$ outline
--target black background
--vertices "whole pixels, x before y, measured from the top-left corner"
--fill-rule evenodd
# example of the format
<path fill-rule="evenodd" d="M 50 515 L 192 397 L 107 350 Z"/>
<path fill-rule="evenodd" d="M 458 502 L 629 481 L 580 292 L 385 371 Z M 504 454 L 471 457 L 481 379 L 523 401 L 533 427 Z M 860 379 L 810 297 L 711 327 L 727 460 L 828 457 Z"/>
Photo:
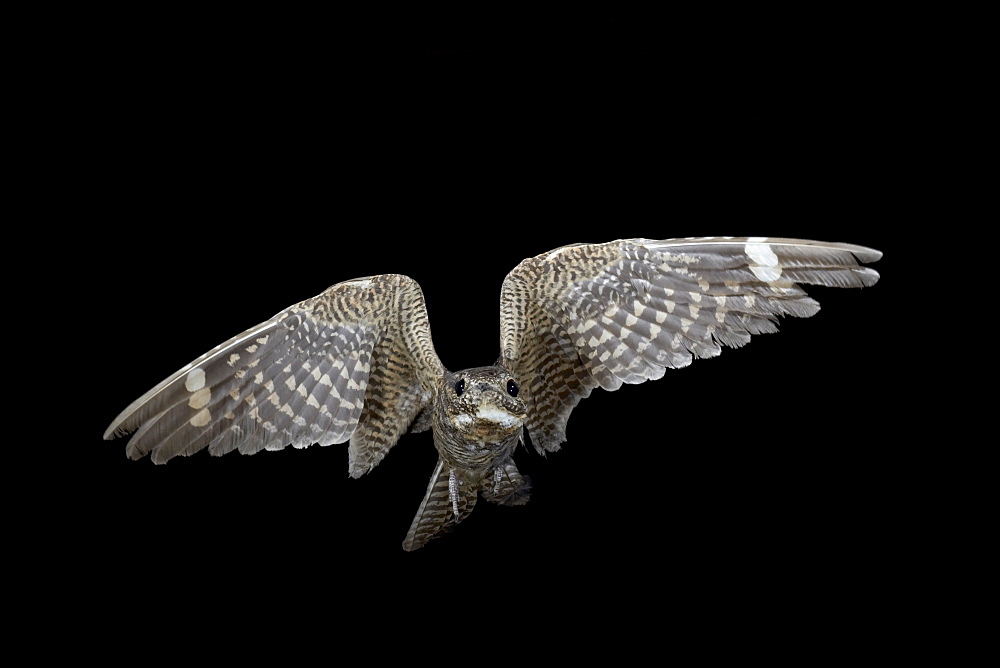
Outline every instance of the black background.
<path fill-rule="evenodd" d="M 893 230 L 898 201 L 907 194 L 894 169 L 907 131 L 896 98 L 905 58 L 864 32 L 824 34 L 753 34 L 737 41 L 710 36 L 679 47 L 654 40 L 594 48 L 437 48 L 388 39 L 349 49 L 184 47 L 173 42 L 131 63 L 113 48 L 92 67 L 91 120 L 76 169 L 86 182 L 78 202 L 98 222 L 102 244 L 90 263 L 98 365 L 74 465 L 76 484 L 69 514 L 79 548 L 143 584 L 120 595 L 165 602 L 209 589 L 236 600 L 292 591 L 323 601 L 380 587 L 398 602 L 457 590 L 488 607 L 497 598 L 542 606 L 553 596 L 632 596 L 648 602 L 681 601 L 697 616 L 719 601 L 739 607 L 766 599 L 790 610 L 820 602 L 845 603 L 876 582 L 892 582 L 898 500 L 893 495 L 895 449 L 886 387 L 894 381 L 891 362 Z M 416 553 L 404 553 L 401 544 L 437 458 L 429 433 L 405 436 L 371 475 L 348 479 L 346 445 L 214 458 L 204 453 L 160 466 L 125 458 L 124 441 L 104 442 L 100 436 L 119 411 L 163 378 L 218 343 L 341 280 L 383 272 L 407 273 L 423 285 L 439 357 L 450 370 L 491 363 L 497 355 L 499 288 L 504 275 L 521 259 L 572 242 L 702 235 L 767 235 L 846 241 L 882 249 L 882 282 L 867 290 L 812 289 L 824 309 L 812 319 L 782 321 L 782 331 L 643 385 L 595 393 L 573 412 L 563 450 L 545 458 L 521 449 L 516 459 L 535 484 L 531 503 L 512 509 L 481 502 L 464 524 Z"/>

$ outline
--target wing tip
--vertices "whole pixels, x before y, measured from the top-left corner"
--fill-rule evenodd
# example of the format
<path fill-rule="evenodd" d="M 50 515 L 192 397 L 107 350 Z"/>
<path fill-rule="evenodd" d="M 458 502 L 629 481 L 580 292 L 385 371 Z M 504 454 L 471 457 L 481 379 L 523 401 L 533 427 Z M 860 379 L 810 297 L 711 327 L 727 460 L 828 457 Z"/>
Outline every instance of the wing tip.
<path fill-rule="evenodd" d="M 856 271 L 856 273 L 859 277 L 861 281 L 861 287 L 870 287 L 876 284 L 880 279 L 880 275 L 878 271 L 869 267 L 859 267 Z"/>
<path fill-rule="evenodd" d="M 840 245 L 842 245 L 852 253 L 861 262 L 867 263 L 879 261 L 883 256 L 882 252 L 874 248 L 853 244 L 845 243 Z"/>
<path fill-rule="evenodd" d="M 103 435 L 103 440 L 111 441 L 121 437 L 127 436 L 135 431 L 135 427 L 128 424 L 126 420 L 120 416 L 116 419 L 108 426 Z"/>

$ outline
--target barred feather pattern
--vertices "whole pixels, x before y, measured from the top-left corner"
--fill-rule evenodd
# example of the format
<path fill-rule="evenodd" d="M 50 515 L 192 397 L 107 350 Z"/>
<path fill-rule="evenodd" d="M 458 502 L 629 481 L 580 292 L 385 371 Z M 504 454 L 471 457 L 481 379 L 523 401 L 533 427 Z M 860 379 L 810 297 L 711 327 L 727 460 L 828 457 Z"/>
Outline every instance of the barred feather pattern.
<path fill-rule="evenodd" d="M 434 349 L 423 294 L 414 280 L 395 273 L 342 282 L 225 342 L 176 372 L 127 407 L 107 428 L 105 439 L 132 434 L 125 452 L 134 459 L 149 455 L 157 463 L 206 449 L 213 455 L 349 442 L 349 474 L 356 478 L 373 469 L 406 431 L 433 429 L 439 460 L 402 546 L 409 551 L 459 524 L 473 509 L 479 494 L 492 503 L 517 506 L 528 501 L 530 485 L 511 458 L 525 431 L 539 453 L 557 450 L 564 441 L 571 411 L 595 389 L 617 390 L 623 384 L 661 378 L 668 368 L 684 368 L 694 359 L 718 356 L 723 346 L 742 347 L 753 335 L 774 332 L 781 316 L 810 317 L 820 308 L 799 284 L 848 288 L 874 285 L 880 275 L 862 264 L 880 259 L 879 251 L 847 244 L 765 237 L 632 240 L 566 246 L 522 261 L 503 281 L 500 304 L 500 357 L 495 365 L 452 373 L 443 367 Z"/>
<path fill-rule="evenodd" d="M 526 425 L 532 443 L 539 452 L 556 451 L 566 439 L 566 425 L 573 408 L 597 387 L 609 390 L 662 377 L 667 368 L 683 368 L 695 359 L 719 356 L 722 346 L 741 347 L 755 334 L 776 332 L 779 316 L 811 317 L 820 307 L 798 283 L 838 287 L 866 287 L 878 281 L 878 273 L 858 263 L 879 260 L 880 252 L 855 245 L 780 238 L 748 237 L 653 240 L 629 239 L 602 244 L 574 244 L 522 261 L 505 279 L 501 295 L 501 360 L 522 382 L 530 394 L 529 416 Z"/>
<path fill-rule="evenodd" d="M 423 293 L 412 279 L 399 275 L 384 275 L 339 283 L 317 296 L 297 304 L 215 348 L 163 381 L 123 411 L 105 432 L 105 439 L 134 432 L 126 450 L 133 460 L 148 454 L 158 463 L 205 449 L 218 456 L 235 450 L 247 454 L 293 446 L 326 445 L 350 441 L 349 473 L 356 478 L 375 466 L 423 408 L 432 401 L 435 385 L 444 370 L 431 344 Z"/>
<path fill-rule="evenodd" d="M 477 501 L 479 472 L 474 473 L 451 467 L 439 458 L 422 501 L 416 513 L 403 543 L 403 550 L 410 551 L 421 548 L 432 538 L 451 530 L 471 513 Z M 452 471 L 456 477 L 455 485 L 450 484 Z M 453 492 L 457 494 L 457 499 L 452 496 Z"/>
<path fill-rule="evenodd" d="M 404 550 L 411 551 L 422 547 L 431 539 L 453 529 L 470 514 L 475 506 L 479 492 L 489 502 L 504 505 L 522 505 L 528 502 L 530 495 L 530 480 L 521 474 L 512 460 L 508 459 L 491 472 L 475 471 L 449 466 L 443 458 L 439 458 L 422 501 L 415 515 L 403 544 Z M 453 491 L 457 493 L 457 499 L 451 495 Z M 454 484 L 450 481 L 454 473 Z"/>

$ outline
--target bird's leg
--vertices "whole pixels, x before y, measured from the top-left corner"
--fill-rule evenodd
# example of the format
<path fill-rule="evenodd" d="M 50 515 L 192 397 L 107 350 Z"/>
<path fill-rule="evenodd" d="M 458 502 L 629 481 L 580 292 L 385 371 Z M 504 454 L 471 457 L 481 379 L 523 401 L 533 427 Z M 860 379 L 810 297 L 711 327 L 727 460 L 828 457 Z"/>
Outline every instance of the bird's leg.
<path fill-rule="evenodd" d="M 499 495 L 500 489 L 503 473 L 503 466 L 498 466 L 494 471 L 494 495 Z"/>
<path fill-rule="evenodd" d="M 451 467 L 449 474 L 449 495 L 451 499 L 455 516 L 459 517 L 458 494 L 458 489 L 459 481 L 455 469 Z"/>

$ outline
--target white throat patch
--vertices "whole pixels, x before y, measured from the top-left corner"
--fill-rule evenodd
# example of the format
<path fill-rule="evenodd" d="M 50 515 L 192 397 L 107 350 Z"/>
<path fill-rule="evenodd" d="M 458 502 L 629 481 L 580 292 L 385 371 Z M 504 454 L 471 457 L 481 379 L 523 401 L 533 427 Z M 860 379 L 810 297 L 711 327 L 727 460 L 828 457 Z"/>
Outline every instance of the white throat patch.
<path fill-rule="evenodd" d="M 510 429 L 518 426 L 521 422 L 518 418 L 503 409 L 498 407 L 493 404 L 486 404 L 479 407 L 474 417 L 464 414 L 454 417 L 455 424 L 460 427 L 471 427 L 475 419 L 485 420 L 496 423 L 503 429 Z"/>

